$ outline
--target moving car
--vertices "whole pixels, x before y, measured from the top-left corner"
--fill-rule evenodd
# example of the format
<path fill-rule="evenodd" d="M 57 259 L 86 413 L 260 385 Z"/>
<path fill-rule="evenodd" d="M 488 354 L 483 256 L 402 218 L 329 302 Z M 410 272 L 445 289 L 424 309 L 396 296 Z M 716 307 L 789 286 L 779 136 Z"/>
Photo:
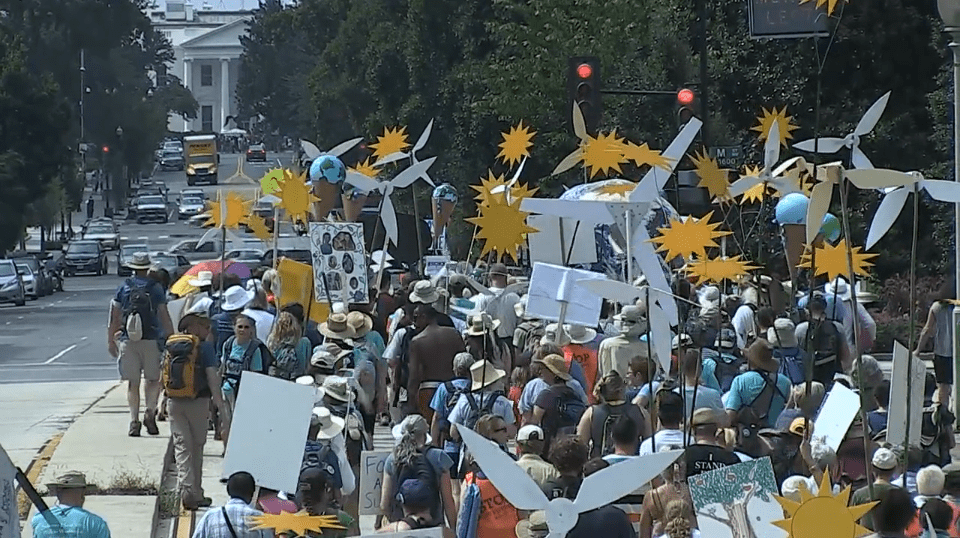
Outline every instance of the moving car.
<path fill-rule="evenodd" d="M 31 300 L 35 300 L 39 298 L 38 289 L 38 283 L 34 273 L 28 265 L 24 263 L 18 262 L 15 265 L 23 283 L 24 292 Z"/>
<path fill-rule="evenodd" d="M 182 197 L 178 207 L 178 220 L 188 219 L 201 213 L 205 210 L 206 204 L 203 199 L 195 197 Z"/>
<path fill-rule="evenodd" d="M 67 276 L 73 276 L 82 273 L 93 273 L 99 276 L 106 274 L 108 270 L 106 252 L 102 247 L 100 243 L 96 241 L 81 240 L 71 242 L 67 247 L 64 258 L 65 268 L 65 272 Z"/>
<path fill-rule="evenodd" d="M 260 249 L 244 248 L 238 249 L 230 250 L 225 253 L 225 258 L 237 262 L 246 264 L 251 268 L 259 266 L 264 255 L 264 251 Z"/>
<path fill-rule="evenodd" d="M 110 219 L 99 219 L 88 221 L 84 226 L 82 235 L 82 239 L 86 240 L 97 241 L 107 249 L 115 249 L 119 248 L 120 240 L 119 231 L 116 224 Z"/>
<path fill-rule="evenodd" d="M 165 149 L 161 155 L 159 161 L 159 170 L 175 170 L 180 171 L 184 170 L 185 164 L 184 158 L 182 152 L 177 150 L 169 150 Z"/>
<path fill-rule="evenodd" d="M 148 245 L 144 244 L 124 244 L 119 250 L 117 256 L 117 276 L 127 276 L 132 274 L 132 270 L 126 266 L 135 253 L 142 252 L 149 252 Z"/>
<path fill-rule="evenodd" d="M 165 198 L 160 195 L 144 195 L 138 197 L 137 201 L 136 218 L 137 223 L 140 224 L 147 222 L 156 222 L 167 223 L 169 219 L 167 211 L 167 206 Z"/>
<path fill-rule="evenodd" d="M 22 280 L 15 263 L 11 260 L 0 260 L 0 302 L 11 302 L 18 306 L 23 306 L 26 302 L 26 294 Z"/>
<path fill-rule="evenodd" d="M 248 162 L 257 161 L 262 162 L 266 162 L 267 159 L 265 146 L 262 144 L 253 144 L 248 147 L 246 154 L 246 159 Z"/>
<path fill-rule="evenodd" d="M 154 265 L 167 270 L 171 277 L 171 283 L 177 280 L 194 264 L 185 257 L 181 255 L 171 254 L 167 252 L 155 251 L 150 254 L 151 260 Z"/>
<path fill-rule="evenodd" d="M 188 188 L 180 191 L 179 195 L 181 199 L 192 197 L 199 198 L 205 201 L 208 199 L 207 195 L 203 189 L 197 188 Z"/>

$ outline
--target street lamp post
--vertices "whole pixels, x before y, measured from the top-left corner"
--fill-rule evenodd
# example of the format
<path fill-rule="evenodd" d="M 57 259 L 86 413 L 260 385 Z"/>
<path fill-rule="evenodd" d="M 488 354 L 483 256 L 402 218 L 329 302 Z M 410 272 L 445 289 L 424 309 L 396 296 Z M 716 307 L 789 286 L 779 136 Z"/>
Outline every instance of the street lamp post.
<path fill-rule="evenodd" d="M 960 42 L 960 0 L 938 0 L 938 10 L 945 25 L 945 32 L 951 36 L 949 47 L 953 53 L 954 95 L 954 177 L 955 181 L 960 181 Z M 953 314 L 954 339 L 953 352 L 954 371 L 953 386 L 954 395 L 952 399 L 955 410 L 959 408 L 960 396 L 960 332 L 956 329 L 960 323 L 960 309 L 955 308 Z M 960 202 L 955 207 L 955 266 L 956 298 L 960 298 Z"/>

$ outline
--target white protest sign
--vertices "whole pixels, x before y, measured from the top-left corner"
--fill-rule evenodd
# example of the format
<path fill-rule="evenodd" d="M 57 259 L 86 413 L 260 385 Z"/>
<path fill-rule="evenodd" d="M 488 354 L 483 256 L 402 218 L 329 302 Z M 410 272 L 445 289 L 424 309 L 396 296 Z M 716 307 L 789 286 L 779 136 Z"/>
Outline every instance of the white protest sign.
<path fill-rule="evenodd" d="M 835 451 L 838 449 L 860 408 L 860 402 L 859 395 L 840 383 L 835 383 L 814 421 L 814 426 L 811 439 L 824 443 Z"/>
<path fill-rule="evenodd" d="M 574 219 L 566 219 L 551 215 L 530 215 L 527 219 L 528 224 L 538 232 L 528 234 L 531 261 L 562 265 L 565 261 L 570 264 L 580 264 L 595 263 L 597 259 L 595 232 L 595 225 L 588 222 L 579 222 Z M 565 259 L 569 253 L 569 260 Z M 573 247 L 571 252 L 571 242 Z"/>
<path fill-rule="evenodd" d="M 226 479 L 235 472 L 245 471 L 251 474 L 260 487 L 292 493 L 296 491 L 312 412 L 317 392 L 313 386 L 303 385 L 245 370 L 241 377 L 241 389 L 235 405 L 226 454 L 223 464 L 222 478 Z"/>
<path fill-rule="evenodd" d="M 365 534 L 360 536 L 360 538 L 442 538 L 443 536 L 442 528 L 438 527 L 433 527 L 433 528 L 410 530 L 393 533 L 389 533 Z"/>
<path fill-rule="evenodd" d="M 907 412 L 910 411 L 910 426 L 909 445 L 919 447 L 922 415 L 924 383 L 927 369 L 923 361 L 915 356 L 912 361 L 912 375 L 908 376 L 908 362 L 910 351 L 898 341 L 895 341 L 893 353 L 893 367 L 888 414 L 888 420 L 887 439 L 893 444 L 902 444 L 906 436 Z M 911 386 L 910 401 L 908 402 L 908 382 Z"/>
<path fill-rule="evenodd" d="M 388 450 L 377 450 L 375 451 L 365 451 L 361 452 L 359 489 L 360 493 L 359 508 L 359 515 L 378 515 L 382 491 L 382 479 L 386 458 L 392 452 Z"/>
<path fill-rule="evenodd" d="M 450 261 L 450 256 L 424 256 L 424 273 L 426 276 L 433 277 L 437 275 Z"/>
<path fill-rule="evenodd" d="M 0 448 L 0 538 L 20 538 L 20 526 L 16 493 L 16 468 L 1 445 Z"/>
<path fill-rule="evenodd" d="M 542 263 L 535 263 L 531 277 L 526 310 L 531 316 L 551 321 L 559 321 L 563 302 L 567 303 L 564 318 L 565 323 L 582 325 L 588 327 L 596 327 L 599 321 L 602 297 L 577 284 L 577 280 L 603 280 L 607 278 L 603 274 Z"/>

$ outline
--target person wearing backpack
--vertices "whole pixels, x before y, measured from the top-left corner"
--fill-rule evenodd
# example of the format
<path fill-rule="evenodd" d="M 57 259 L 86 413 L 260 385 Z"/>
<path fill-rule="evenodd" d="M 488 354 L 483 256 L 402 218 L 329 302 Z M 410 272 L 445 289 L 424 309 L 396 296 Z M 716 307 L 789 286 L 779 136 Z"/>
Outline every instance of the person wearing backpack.
<path fill-rule="evenodd" d="M 216 311 L 211 318 L 211 335 L 210 340 L 214 343 L 218 360 L 222 360 L 222 352 L 225 342 L 234 335 L 234 327 L 235 319 L 253 298 L 254 294 L 237 285 L 226 287 L 226 291 L 221 294 L 218 304 L 214 307 Z M 237 279 L 236 275 L 228 274 L 223 280 Z"/>
<path fill-rule="evenodd" d="M 503 419 L 506 428 L 508 437 L 512 437 L 516 432 L 516 425 L 512 402 L 504 396 L 505 371 L 496 368 L 489 361 L 481 360 L 471 365 L 470 369 L 471 383 L 469 391 L 462 393 L 448 416 L 450 424 L 450 437 L 455 442 L 460 442 L 459 426 L 475 430 L 479 420 L 485 416 L 495 415 Z"/>
<path fill-rule="evenodd" d="M 471 354 L 464 352 L 457 354 L 454 358 L 454 378 L 443 383 L 438 388 L 430 404 L 434 412 L 431 427 L 431 434 L 434 446 L 439 446 L 455 463 L 460 461 L 461 444 L 450 439 L 450 425 L 449 416 L 452 410 L 462 395 L 470 390 L 470 368 L 476 361 Z M 454 479 L 454 497 L 459 499 L 459 480 L 464 477 L 455 464 L 450 476 Z"/>
<path fill-rule="evenodd" d="M 612 371 L 601 378 L 595 390 L 596 397 L 600 403 L 589 407 L 584 413 L 577 427 L 577 435 L 580 441 L 591 448 L 590 457 L 594 458 L 606 456 L 615 452 L 615 445 L 613 433 L 614 425 L 622 417 L 628 417 L 636 423 L 637 437 L 634 444 L 638 445 L 645 438 L 651 435 L 650 422 L 640 407 L 626 400 L 626 389 L 624 381 L 617 371 Z"/>
<path fill-rule="evenodd" d="M 221 384 L 216 357 L 212 344 L 205 341 L 210 331 L 210 321 L 205 310 L 185 314 L 179 322 L 178 334 L 171 335 L 166 342 L 162 365 L 162 385 L 168 396 L 168 410 L 178 476 L 178 486 L 181 502 L 186 511 L 211 506 L 211 499 L 204 496 L 201 483 L 202 477 L 203 450 L 207 437 L 208 418 L 211 400 L 218 410 L 224 407 L 219 389 Z"/>
<path fill-rule="evenodd" d="M 732 315 L 731 322 L 737 337 L 738 348 L 742 350 L 746 349 L 760 334 L 756 318 L 756 314 L 758 310 L 758 293 L 756 288 L 747 286 L 741 293 L 740 300 L 740 304 Z"/>
<path fill-rule="evenodd" d="M 533 412 L 532 423 L 541 426 L 545 434 L 545 449 L 544 456 L 549 452 L 552 442 L 558 435 L 575 434 L 578 425 L 586 409 L 586 405 L 566 383 L 571 379 L 565 359 L 559 355 L 551 354 L 537 361 L 545 369 L 540 375 L 549 386 L 538 395 Z"/>
<path fill-rule="evenodd" d="M 778 373 L 779 365 L 773 357 L 773 349 L 766 340 L 756 340 L 746 351 L 749 370 L 735 378 L 726 399 L 725 406 L 730 424 L 736 424 L 739 412 L 743 409 L 751 408 L 759 420 L 768 427 L 773 427 L 777 418 L 784 409 L 791 390 L 790 380 L 784 375 Z"/>
<path fill-rule="evenodd" d="M 274 358 L 272 365 L 269 372 L 271 376 L 292 381 L 305 373 L 308 360 L 311 354 L 310 340 L 303 336 L 301 328 L 293 315 L 287 312 L 281 312 L 271 331 L 266 343 Z"/>
<path fill-rule="evenodd" d="M 813 379 L 822 383 L 829 389 L 832 385 L 836 374 L 850 371 L 853 359 L 848 348 L 841 323 L 828 318 L 828 313 L 834 311 L 834 298 L 818 292 L 807 302 L 809 321 L 801 322 L 796 329 L 796 335 L 799 345 L 813 361 Z"/>
<path fill-rule="evenodd" d="M 117 290 L 110 305 L 107 335 L 108 351 L 112 357 L 117 358 L 121 378 L 128 382 L 127 399 L 131 420 L 127 435 L 138 438 L 144 425 L 150 435 L 159 435 L 156 419 L 161 388 L 160 380 L 161 347 L 165 336 L 174 333 L 172 322 L 166 304 L 166 295 L 159 283 L 149 278 L 147 274 L 152 264 L 149 255 L 143 251 L 134 254 L 127 266 L 133 271 L 133 276 L 127 279 Z M 145 382 L 144 390 L 146 405 L 142 423 L 139 418 L 141 374 Z"/>
<path fill-rule="evenodd" d="M 428 487 L 430 521 L 422 522 L 429 526 L 444 526 L 444 517 L 450 529 L 455 529 L 457 517 L 452 491 L 450 472 L 453 462 L 442 450 L 427 446 L 429 424 L 423 416 L 414 414 L 406 417 L 394 430 L 396 445 L 385 461 L 383 474 L 380 510 L 375 523 L 376 528 L 382 527 L 383 517 L 392 522 L 401 521 L 404 516 L 401 503 L 397 502 L 397 495 L 402 484 L 411 479 L 423 481 Z"/>
<path fill-rule="evenodd" d="M 223 347 L 220 368 L 223 380 L 221 388 L 225 404 L 221 418 L 221 434 L 224 446 L 227 446 L 230 427 L 243 372 L 251 371 L 267 375 L 272 362 L 272 357 L 266 345 L 258 340 L 255 335 L 256 328 L 255 321 L 250 317 L 243 314 L 238 314 L 235 319 L 234 326 L 235 335 L 226 340 Z"/>
<path fill-rule="evenodd" d="M 794 386 L 806 382 L 807 356 L 805 351 L 800 348 L 796 336 L 796 328 L 793 322 L 787 318 L 777 318 L 772 327 L 767 330 L 767 340 L 773 347 L 774 356 L 779 362 L 779 373 L 786 375 Z"/>

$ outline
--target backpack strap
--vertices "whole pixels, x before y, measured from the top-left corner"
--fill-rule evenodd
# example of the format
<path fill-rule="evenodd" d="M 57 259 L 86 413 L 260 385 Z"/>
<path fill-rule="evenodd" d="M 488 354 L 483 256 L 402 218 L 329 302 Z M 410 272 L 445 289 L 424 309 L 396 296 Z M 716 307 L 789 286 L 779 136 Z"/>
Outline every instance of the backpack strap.
<path fill-rule="evenodd" d="M 230 520 L 226 511 L 225 507 L 221 507 L 221 511 L 228 529 L 228 530 L 233 538 L 239 538 Z"/>

